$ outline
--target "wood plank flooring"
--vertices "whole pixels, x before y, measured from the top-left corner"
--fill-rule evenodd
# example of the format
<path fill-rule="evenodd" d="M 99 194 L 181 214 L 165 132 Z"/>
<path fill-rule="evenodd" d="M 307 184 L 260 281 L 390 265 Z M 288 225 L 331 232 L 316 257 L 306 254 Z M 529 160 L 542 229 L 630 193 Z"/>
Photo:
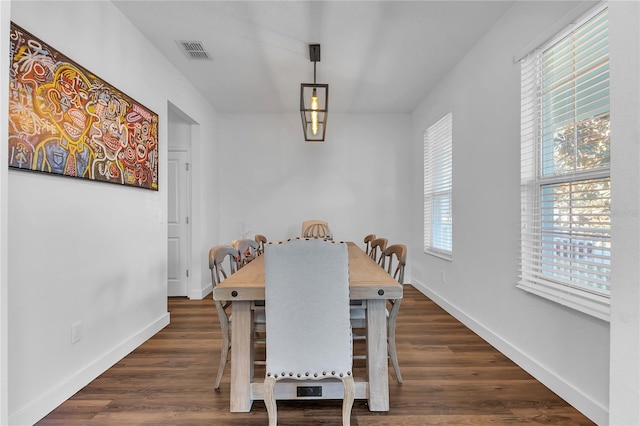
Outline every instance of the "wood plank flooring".
<path fill-rule="evenodd" d="M 398 384 L 390 366 L 390 411 L 386 413 L 369 412 L 365 401 L 355 401 L 350 424 L 361 426 L 391 425 L 408 426 L 432 424 L 455 425 L 520 424 L 592 425 L 592 422 L 411 286 L 406 285 L 397 326 L 397 347 L 404 383 Z M 268 423 L 266 410 L 262 401 L 255 401 L 251 413 L 229 413 L 229 363 L 219 392 L 212 389 L 220 355 L 220 328 L 212 300 L 210 296 L 200 302 L 181 298 L 170 298 L 167 305 L 171 314 L 171 324 L 61 405 L 37 424 L 42 425 L 264 425 Z M 278 401 L 279 425 L 341 425 L 341 401 Z M 354 375 L 365 375 L 364 362 L 357 360 L 354 367 Z M 256 377 L 264 374 L 263 367 L 256 367 Z"/>

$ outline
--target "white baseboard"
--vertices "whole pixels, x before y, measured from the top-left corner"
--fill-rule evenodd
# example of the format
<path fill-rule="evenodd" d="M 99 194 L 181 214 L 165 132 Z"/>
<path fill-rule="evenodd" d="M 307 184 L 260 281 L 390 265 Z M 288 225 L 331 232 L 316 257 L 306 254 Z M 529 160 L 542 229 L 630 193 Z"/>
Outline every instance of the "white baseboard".
<path fill-rule="evenodd" d="M 473 318 L 469 316 L 447 300 L 418 280 L 413 280 L 412 284 L 415 288 L 428 297 L 450 314 L 534 377 L 598 425 L 607 425 L 609 416 L 608 408 L 601 405 L 561 378 L 538 363 L 523 352 Z"/>
<path fill-rule="evenodd" d="M 199 289 L 195 289 L 190 291 L 188 296 L 190 300 L 201 300 L 208 296 L 213 290 L 213 286 L 210 282 L 203 287 Z"/>
<path fill-rule="evenodd" d="M 58 386 L 48 391 L 15 413 L 9 415 L 9 425 L 32 425 L 41 419 L 89 383 L 111 367 L 151 337 L 168 325 L 170 321 L 170 314 L 167 312 L 143 329 L 104 355 L 63 382 Z"/>

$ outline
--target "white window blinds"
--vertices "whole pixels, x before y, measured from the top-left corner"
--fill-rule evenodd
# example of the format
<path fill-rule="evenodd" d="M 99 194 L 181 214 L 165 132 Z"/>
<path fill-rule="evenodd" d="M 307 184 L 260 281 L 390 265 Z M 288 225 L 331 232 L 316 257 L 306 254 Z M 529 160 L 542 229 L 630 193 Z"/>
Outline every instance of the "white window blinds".
<path fill-rule="evenodd" d="M 606 7 L 600 6 L 569 30 L 524 58 L 521 65 L 522 101 L 521 112 L 521 274 L 518 287 L 603 319 L 608 319 L 611 263 L 610 228 L 610 172 L 608 23 Z"/>
<path fill-rule="evenodd" d="M 424 133 L 424 251 L 447 258 L 451 258 L 452 252 L 452 123 L 452 112 L 447 115 L 429 127 Z"/>

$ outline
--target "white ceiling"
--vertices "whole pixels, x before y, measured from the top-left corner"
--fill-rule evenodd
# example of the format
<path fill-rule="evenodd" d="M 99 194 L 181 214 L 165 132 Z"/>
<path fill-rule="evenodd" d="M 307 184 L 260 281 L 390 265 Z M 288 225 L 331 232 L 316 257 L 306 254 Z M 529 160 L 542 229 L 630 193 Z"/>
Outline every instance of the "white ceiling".
<path fill-rule="evenodd" d="M 248 112 L 269 113 L 298 111 L 300 84 L 313 82 L 313 64 L 309 59 L 309 43 L 321 43 L 321 60 L 317 65 L 317 82 L 330 84 L 330 112 L 410 112 L 500 17 L 514 1 L 221 1 L 113 0 L 116 6 L 220 112 Z M 176 41 L 199 41 L 211 56 L 211 60 L 190 60 Z"/>

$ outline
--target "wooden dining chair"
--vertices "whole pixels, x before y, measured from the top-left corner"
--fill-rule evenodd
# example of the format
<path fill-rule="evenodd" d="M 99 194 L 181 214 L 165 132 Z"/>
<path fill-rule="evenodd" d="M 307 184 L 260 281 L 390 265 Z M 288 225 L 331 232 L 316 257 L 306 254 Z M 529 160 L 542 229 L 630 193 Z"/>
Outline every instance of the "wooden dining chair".
<path fill-rule="evenodd" d="M 268 242 L 267 238 L 263 235 L 259 234 L 255 234 L 254 240 L 258 243 L 257 256 L 261 256 L 264 252 L 264 247 L 267 243 Z"/>
<path fill-rule="evenodd" d="M 260 234 L 256 234 L 254 238 L 255 242 L 259 245 L 255 252 L 255 257 L 260 256 L 264 254 L 264 248 L 268 241 L 265 236 Z M 264 301 L 260 301 L 254 300 L 252 303 L 252 309 L 255 311 L 261 310 L 264 311 Z"/>
<path fill-rule="evenodd" d="M 385 249 L 381 266 L 401 284 L 404 284 L 404 274 L 406 262 L 407 250 L 406 245 L 402 244 L 394 244 Z M 396 377 L 399 383 L 403 382 L 402 376 L 400 370 L 397 356 L 396 345 L 396 323 L 402 299 L 389 299 L 387 303 L 390 305 L 388 311 L 387 324 L 388 344 L 389 356 L 392 362 Z"/>
<path fill-rule="evenodd" d="M 267 326 L 267 346 L 266 375 L 264 383 L 264 402 L 268 412 L 270 426 L 277 426 L 277 409 L 274 390 L 280 380 L 307 380 L 338 379 L 342 381 L 344 388 L 342 411 L 343 425 L 350 425 L 350 417 L 355 395 L 355 390 L 352 372 L 352 338 L 349 314 L 349 286 L 348 249 L 346 244 L 318 239 L 296 239 L 276 244 L 270 243 L 265 248 L 265 295 Z"/>
<path fill-rule="evenodd" d="M 398 382 L 402 383 L 403 381 L 398 362 L 396 347 L 396 323 L 401 303 L 401 299 L 391 299 L 387 301 L 387 332 L 388 356 L 391 360 L 394 371 Z M 381 266 L 401 284 L 403 284 L 406 261 L 407 249 L 404 244 L 395 244 L 386 248 L 382 254 L 381 259 Z M 354 329 L 366 329 L 366 307 L 351 306 L 351 324 Z M 366 338 L 366 333 L 354 333 L 354 338 Z M 366 358 L 365 356 L 354 356 L 354 359 L 361 359 Z"/>
<path fill-rule="evenodd" d="M 301 238 L 320 238 L 332 240 L 333 236 L 331 231 L 326 221 L 318 220 L 308 220 L 303 222 L 302 229 Z"/>
<path fill-rule="evenodd" d="M 365 245 L 365 252 L 368 256 L 370 254 L 371 248 L 371 243 L 376 239 L 376 235 L 374 234 L 369 234 L 365 236 L 363 241 Z"/>
<path fill-rule="evenodd" d="M 238 268 L 240 268 L 251 261 L 257 257 L 259 248 L 259 243 L 254 239 L 241 239 L 232 241 L 232 245 L 238 252 Z"/>
<path fill-rule="evenodd" d="M 209 267 L 211 272 L 212 284 L 214 288 L 229 276 L 237 271 L 238 260 L 237 259 L 238 253 L 237 249 L 230 245 L 219 245 L 210 249 L 209 254 Z M 220 301 L 213 298 L 221 328 L 222 344 L 219 367 L 215 383 L 215 389 L 219 389 L 229 354 L 231 343 L 231 326 L 232 322 L 231 307 L 231 301 Z M 265 324 L 264 312 L 257 311 L 254 315 L 254 327 L 255 331 L 264 333 L 266 329 Z M 228 264 L 228 269 L 225 269 L 224 263 Z"/>
<path fill-rule="evenodd" d="M 314 219 L 312 220 L 307 220 L 303 221 L 302 226 L 301 235 L 303 238 L 306 229 L 310 226 L 312 225 L 319 224 L 328 226 L 328 222 L 321 220 Z"/>
<path fill-rule="evenodd" d="M 365 249 L 365 253 L 370 256 L 372 248 L 372 244 L 376 239 L 376 234 L 369 234 L 364 237 Z M 364 300 L 354 300 L 356 299 L 350 301 L 352 309 L 364 308 Z M 354 335 L 354 339 L 364 339 L 364 335 Z M 380 241 L 379 244 L 383 244 L 383 241 Z M 386 241 L 384 244 L 386 245 Z"/>
<path fill-rule="evenodd" d="M 384 238 L 376 238 L 375 234 L 370 234 L 365 237 L 365 241 L 367 248 L 366 252 L 376 263 L 381 264 L 382 253 L 386 247 L 388 239 Z M 352 318 L 353 320 L 355 317 L 355 321 L 352 321 L 352 325 L 361 323 L 360 316 L 364 316 L 365 302 L 362 300 L 354 299 L 350 301 Z M 354 340 L 363 340 L 365 337 L 364 333 L 354 333 Z M 356 356 L 356 360 L 362 357 Z"/>
<path fill-rule="evenodd" d="M 388 243 L 388 239 L 384 238 L 375 238 L 371 243 L 371 247 L 369 253 L 369 255 L 376 263 L 381 264 L 383 255 Z"/>

